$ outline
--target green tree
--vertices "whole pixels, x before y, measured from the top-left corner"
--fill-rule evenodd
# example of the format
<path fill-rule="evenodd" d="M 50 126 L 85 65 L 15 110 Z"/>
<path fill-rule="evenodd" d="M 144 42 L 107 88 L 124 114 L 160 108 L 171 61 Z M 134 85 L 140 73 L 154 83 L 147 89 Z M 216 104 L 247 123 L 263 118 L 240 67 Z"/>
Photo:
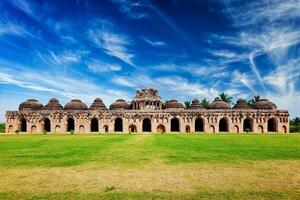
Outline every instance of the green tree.
<path fill-rule="evenodd" d="M 191 101 L 185 101 L 184 103 L 186 108 L 189 109 L 191 108 Z"/>
<path fill-rule="evenodd" d="M 230 104 L 231 102 L 232 104 L 232 97 L 231 97 L 227 94 L 226 94 L 223 92 L 219 95 L 222 100 Z"/>
<path fill-rule="evenodd" d="M 208 106 L 209 102 L 205 97 L 204 100 L 203 98 L 200 104 L 205 108 Z"/>
<path fill-rule="evenodd" d="M 260 97 L 261 96 L 257 95 L 253 97 L 253 99 L 248 100 L 247 104 L 251 106 L 255 103 L 259 101 L 260 99 Z"/>

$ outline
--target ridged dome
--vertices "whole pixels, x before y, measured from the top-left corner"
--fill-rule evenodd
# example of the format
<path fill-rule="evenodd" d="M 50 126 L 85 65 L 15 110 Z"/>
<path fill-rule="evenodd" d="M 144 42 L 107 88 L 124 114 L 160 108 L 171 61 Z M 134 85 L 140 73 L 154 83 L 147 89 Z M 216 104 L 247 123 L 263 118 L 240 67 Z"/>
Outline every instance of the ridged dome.
<path fill-rule="evenodd" d="M 45 105 L 45 110 L 62 110 L 63 108 L 63 107 L 56 98 L 53 98 L 49 100 L 48 104 Z"/>
<path fill-rule="evenodd" d="M 86 110 L 88 109 L 87 105 L 82 102 L 82 101 L 78 99 L 75 99 L 71 100 L 71 102 L 67 103 L 64 108 L 66 110 Z"/>
<path fill-rule="evenodd" d="M 270 101 L 266 99 L 261 99 L 259 100 L 251 106 L 253 107 L 251 108 L 258 109 L 274 110 L 278 109 L 277 108 L 277 106 L 273 103 Z"/>
<path fill-rule="evenodd" d="M 176 100 L 174 99 L 167 101 L 165 107 L 166 109 L 175 108 L 179 109 L 184 108 L 183 104 L 182 104 Z"/>
<path fill-rule="evenodd" d="M 44 107 L 38 100 L 34 99 L 29 99 L 23 102 L 19 105 L 19 110 L 22 111 L 37 110 L 42 110 Z"/>
<path fill-rule="evenodd" d="M 233 109 L 252 109 L 246 102 L 244 99 L 238 99 L 237 103 L 233 106 Z"/>
<path fill-rule="evenodd" d="M 193 101 L 192 99 L 191 108 L 192 109 L 200 109 L 204 107 L 201 105 L 199 100 L 198 99 L 194 99 Z"/>
<path fill-rule="evenodd" d="M 125 110 L 130 108 L 130 105 L 123 99 L 118 99 L 110 105 L 109 109 L 112 110 Z"/>
<path fill-rule="evenodd" d="M 207 109 L 229 109 L 231 108 L 229 104 L 222 100 L 218 97 L 216 97 L 214 101 L 212 103 L 208 104 Z"/>
<path fill-rule="evenodd" d="M 101 98 L 96 98 L 92 104 L 90 108 L 90 110 L 107 110 L 107 109 Z"/>

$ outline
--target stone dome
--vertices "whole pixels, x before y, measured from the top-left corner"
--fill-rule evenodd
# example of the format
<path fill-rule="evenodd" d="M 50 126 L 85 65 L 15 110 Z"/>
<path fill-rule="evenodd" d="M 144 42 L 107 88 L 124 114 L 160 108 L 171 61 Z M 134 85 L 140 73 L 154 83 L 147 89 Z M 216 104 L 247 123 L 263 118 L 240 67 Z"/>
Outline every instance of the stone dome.
<path fill-rule="evenodd" d="M 109 109 L 112 110 L 125 110 L 130 108 L 130 105 L 123 99 L 118 99 L 110 105 Z"/>
<path fill-rule="evenodd" d="M 174 99 L 167 101 L 165 105 L 165 108 L 168 109 L 176 108 L 179 109 L 184 108 L 183 104 L 182 104 L 176 100 Z"/>
<path fill-rule="evenodd" d="M 201 105 L 199 100 L 197 99 L 193 99 L 191 105 L 191 109 L 200 109 L 204 107 Z"/>
<path fill-rule="evenodd" d="M 74 99 L 72 100 L 68 103 L 65 105 L 64 109 L 67 110 L 86 110 L 88 109 L 87 105 L 82 102 L 82 101 L 78 99 Z"/>
<path fill-rule="evenodd" d="M 238 99 L 237 103 L 233 106 L 233 109 L 252 109 L 247 103 L 244 99 Z"/>
<path fill-rule="evenodd" d="M 54 98 L 53 98 L 49 100 L 48 104 L 45 105 L 45 110 L 62 110 L 63 108 L 63 106 L 59 103 L 58 99 Z"/>
<path fill-rule="evenodd" d="M 90 107 L 90 110 L 107 110 L 107 109 L 101 98 L 96 98 Z"/>
<path fill-rule="evenodd" d="M 261 99 L 259 100 L 251 106 L 253 107 L 251 108 L 258 109 L 272 110 L 276 110 L 277 108 L 277 106 L 273 103 L 270 101 L 266 99 Z"/>
<path fill-rule="evenodd" d="M 19 110 L 22 111 L 37 110 L 42 110 L 44 107 L 38 100 L 34 99 L 29 99 L 23 102 L 19 105 Z"/>
<path fill-rule="evenodd" d="M 207 109 L 229 109 L 231 108 L 229 104 L 222 100 L 218 97 L 216 97 L 214 101 L 212 103 L 208 104 Z"/>

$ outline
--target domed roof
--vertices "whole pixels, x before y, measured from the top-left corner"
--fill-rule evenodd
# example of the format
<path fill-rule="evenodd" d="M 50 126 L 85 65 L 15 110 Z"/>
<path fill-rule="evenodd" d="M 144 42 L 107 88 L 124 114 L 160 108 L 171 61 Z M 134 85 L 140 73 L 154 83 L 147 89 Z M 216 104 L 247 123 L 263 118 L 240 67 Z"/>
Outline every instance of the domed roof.
<path fill-rule="evenodd" d="M 253 107 L 251 108 L 258 109 L 263 109 L 272 110 L 276 110 L 277 108 L 277 106 L 273 103 L 270 101 L 266 99 L 261 99 L 259 100 L 251 106 Z"/>
<path fill-rule="evenodd" d="M 229 109 L 231 108 L 229 104 L 222 100 L 218 97 L 216 97 L 214 101 L 212 103 L 208 104 L 207 109 Z"/>
<path fill-rule="evenodd" d="M 21 111 L 36 110 L 41 110 L 45 107 L 37 100 L 35 99 L 29 99 L 23 102 L 19 105 L 19 110 Z"/>
<path fill-rule="evenodd" d="M 90 107 L 91 110 L 107 110 L 107 109 L 101 98 L 96 98 Z"/>
<path fill-rule="evenodd" d="M 110 105 L 109 109 L 112 110 L 122 110 L 129 109 L 130 107 L 130 105 L 123 99 L 118 99 Z"/>
<path fill-rule="evenodd" d="M 233 109 L 252 109 L 246 102 L 244 99 L 238 99 L 237 103 L 233 106 Z"/>
<path fill-rule="evenodd" d="M 175 108 L 179 109 L 184 108 L 183 104 L 182 104 L 176 100 L 174 99 L 170 99 L 172 100 L 167 101 L 165 105 L 165 107 L 166 109 Z"/>
<path fill-rule="evenodd" d="M 197 99 L 193 99 L 191 105 L 191 109 L 200 109 L 204 107 L 201 105 L 199 100 Z"/>
<path fill-rule="evenodd" d="M 53 98 L 49 100 L 48 104 L 45 105 L 45 109 L 48 110 L 62 110 L 63 108 L 62 106 L 56 98 Z"/>
<path fill-rule="evenodd" d="M 72 100 L 68 103 L 65 105 L 64 109 L 67 110 L 86 110 L 88 109 L 87 105 L 82 102 L 82 101 L 78 99 L 74 99 Z"/>

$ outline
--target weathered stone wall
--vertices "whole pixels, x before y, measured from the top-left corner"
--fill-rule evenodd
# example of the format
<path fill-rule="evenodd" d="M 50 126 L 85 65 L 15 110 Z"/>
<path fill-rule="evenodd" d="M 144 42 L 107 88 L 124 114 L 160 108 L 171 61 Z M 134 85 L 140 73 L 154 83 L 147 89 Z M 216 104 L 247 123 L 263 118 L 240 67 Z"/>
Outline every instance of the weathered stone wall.
<path fill-rule="evenodd" d="M 51 133 L 63 133 L 67 132 L 68 122 L 69 117 L 75 120 L 74 133 L 91 133 L 91 120 L 95 117 L 98 121 L 98 132 L 103 133 L 107 132 L 114 133 L 115 119 L 120 118 L 123 120 L 123 133 L 131 132 L 129 127 L 135 127 L 135 131 L 139 133 L 143 132 L 143 120 L 147 118 L 151 120 L 151 132 L 155 133 L 159 132 L 158 129 L 164 128 L 166 132 L 171 132 L 171 120 L 176 117 L 179 121 L 179 132 L 195 132 L 195 123 L 197 118 L 200 118 L 203 123 L 203 132 L 220 133 L 219 127 L 222 120 L 228 126 L 225 132 L 236 133 L 240 133 L 245 132 L 243 127 L 245 118 L 251 121 L 251 132 L 260 133 L 264 133 L 268 132 L 268 126 L 273 120 L 275 129 L 271 132 L 284 133 L 289 133 L 289 116 L 288 111 L 282 110 L 238 110 L 234 109 L 212 110 L 202 109 L 190 110 L 167 109 L 169 110 L 113 110 L 101 111 L 93 110 L 71 111 L 64 110 L 54 111 L 45 110 L 29 111 L 7 111 L 6 116 L 6 133 L 15 133 L 18 129 L 21 133 L 22 121 L 26 120 L 26 133 L 41 133 L 45 127 L 45 119 L 50 119 Z M 106 131 L 104 127 L 108 127 Z"/>

